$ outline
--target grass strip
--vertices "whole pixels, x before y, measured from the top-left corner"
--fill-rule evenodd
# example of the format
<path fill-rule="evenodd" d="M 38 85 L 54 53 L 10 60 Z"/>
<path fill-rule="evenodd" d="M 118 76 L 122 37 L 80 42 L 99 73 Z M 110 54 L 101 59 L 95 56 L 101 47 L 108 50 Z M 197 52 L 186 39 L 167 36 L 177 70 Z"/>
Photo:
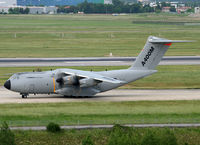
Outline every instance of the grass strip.
<path fill-rule="evenodd" d="M 45 125 L 52 121 L 61 125 L 67 125 L 90 124 L 112 124 L 116 123 L 125 124 L 132 123 L 130 124 L 141 123 L 196 123 L 200 122 L 200 101 L 138 101 L 134 102 L 79 102 L 57 103 L 33 104 L 0 104 L 0 122 L 6 121 L 12 126 L 28 126 Z"/>
<path fill-rule="evenodd" d="M 81 141 L 88 136 L 90 136 L 92 141 L 97 145 L 105 145 L 108 143 L 110 135 L 111 135 L 112 131 L 111 129 L 91 129 L 89 130 L 70 130 L 64 131 L 60 133 L 51 133 L 44 131 L 14 131 L 16 144 L 25 145 L 29 144 L 40 145 L 38 144 L 47 145 L 51 144 L 60 145 L 67 145 L 65 144 L 74 145 L 79 145 L 83 142 Z M 175 137 L 178 145 L 187 145 L 185 144 L 194 145 L 199 145 L 200 143 L 200 128 L 174 128 L 170 129 L 166 128 L 134 128 L 129 130 L 127 134 L 127 128 L 125 131 L 123 135 L 127 135 L 125 134 L 131 135 L 131 139 L 134 139 L 134 143 L 141 144 L 141 143 L 145 136 L 149 134 L 149 133 L 153 133 L 154 137 L 154 140 L 158 138 L 163 139 L 168 131 L 169 131 L 174 134 Z M 172 140 L 166 140 L 165 143 L 166 143 Z"/>
<path fill-rule="evenodd" d="M 124 16 L 100 15 L 26 15 L 4 15 L 0 17 L 1 24 L 0 25 L 0 57 L 75 57 L 86 57 L 109 56 L 110 52 L 112 52 L 113 56 L 137 56 L 143 48 L 147 38 L 149 35 L 153 35 L 170 39 L 191 40 L 197 40 L 196 43 L 173 44 L 166 55 L 179 55 L 183 56 L 192 55 L 200 55 L 200 48 L 199 50 L 200 42 L 200 25 L 192 26 L 183 25 L 186 23 L 200 23 L 200 18 L 190 17 L 186 15 L 147 14 L 132 14 Z"/>

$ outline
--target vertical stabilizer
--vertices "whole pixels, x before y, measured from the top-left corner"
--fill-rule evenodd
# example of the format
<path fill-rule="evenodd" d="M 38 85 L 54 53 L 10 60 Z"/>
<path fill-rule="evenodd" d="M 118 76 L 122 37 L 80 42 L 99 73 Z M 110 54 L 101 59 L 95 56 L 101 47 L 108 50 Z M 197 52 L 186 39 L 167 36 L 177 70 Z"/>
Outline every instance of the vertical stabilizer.
<path fill-rule="evenodd" d="M 153 70 L 158 65 L 165 53 L 171 45 L 172 43 L 183 42 L 192 42 L 190 41 L 172 40 L 165 39 L 152 36 L 149 36 L 145 45 L 143 49 L 136 59 L 136 60 L 132 66 L 131 65 L 130 69 L 148 69 Z"/>

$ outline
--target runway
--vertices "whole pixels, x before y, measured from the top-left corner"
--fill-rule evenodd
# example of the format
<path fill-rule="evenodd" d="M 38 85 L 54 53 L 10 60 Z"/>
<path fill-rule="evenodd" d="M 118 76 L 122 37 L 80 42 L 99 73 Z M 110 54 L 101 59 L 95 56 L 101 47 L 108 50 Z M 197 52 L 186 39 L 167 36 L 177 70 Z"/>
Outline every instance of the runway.
<path fill-rule="evenodd" d="M 19 93 L 12 92 L 2 87 L 0 89 L 0 104 L 11 103 L 46 103 L 67 102 L 79 102 L 100 101 L 152 101 L 179 100 L 200 100 L 200 89 L 176 89 L 172 90 L 168 89 L 162 90 L 150 90 L 144 89 L 146 90 L 138 89 L 133 89 L 135 90 L 127 89 L 117 89 L 102 93 L 96 95 L 96 96 L 85 98 L 67 98 L 60 95 L 39 95 L 33 96 L 35 95 L 31 95 L 26 99 L 22 99 Z"/>
<path fill-rule="evenodd" d="M 126 65 L 130 65 L 135 61 L 136 57 L 83 57 L 81 58 L 0 58 L 0 67 L 16 67 L 35 66 L 103 66 L 115 66 Z M 168 57 L 163 57 L 163 58 L 159 65 L 199 65 L 200 63 L 200 56 L 166 56 Z"/>

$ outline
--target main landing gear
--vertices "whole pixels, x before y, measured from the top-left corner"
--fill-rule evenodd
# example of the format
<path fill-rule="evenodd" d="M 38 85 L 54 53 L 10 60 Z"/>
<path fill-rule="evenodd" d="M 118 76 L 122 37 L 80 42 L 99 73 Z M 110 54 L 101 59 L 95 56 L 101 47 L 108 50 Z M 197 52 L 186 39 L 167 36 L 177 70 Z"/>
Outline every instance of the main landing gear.
<path fill-rule="evenodd" d="M 19 94 L 23 97 L 21 98 L 27 98 L 28 94 Z"/>

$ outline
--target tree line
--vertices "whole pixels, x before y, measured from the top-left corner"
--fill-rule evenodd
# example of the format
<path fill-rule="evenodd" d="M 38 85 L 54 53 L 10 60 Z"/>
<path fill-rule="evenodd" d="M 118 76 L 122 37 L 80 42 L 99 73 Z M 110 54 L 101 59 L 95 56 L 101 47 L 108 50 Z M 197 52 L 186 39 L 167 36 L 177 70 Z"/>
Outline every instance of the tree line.
<path fill-rule="evenodd" d="M 112 13 L 140 13 L 149 12 L 153 12 L 156 10 L 153 8 L 149 6 L 151 5 L 147 5 L 143 6 L 142 3 L 126 4 L 123 2 L 119 0 L 113 0 L 112 3 L 114 4 L 103 4 L 93 3 L 89 3 L 86 1 L 76 6 L 64 7 L 66 6 L 59 6 L 57 12 L 60 13 L 72 13 L 83 12 L 87 14 L 92 13 Z"/>
<path fill-rule="evenodd" d="M 103 4 L 93 3 L 89 3 L 86 1 L 76 6 L 67 6 L 69 7 L 63 6 L 58 6 L 58 8 L 57 12 L 60 13 L 73 13 L 84 12 L 85 14 L 96 13 L 102 14 L 111 13 L 142 13 L 157 12 L 161 12 L 163 7 L 171 7 L 171 8 L 170 9 L 171 12 L 176 12 L 175 6 L 174 8 L 173 6 L 172 8 L 169 3 L 163 2 L 159 4 L 158 2 L 156 7 L 150 7 L 150 5 L 148 4 L 144 5 L 141 3 L 140 2 L 131 4 L 125 3 L 119 0 L 113 0 L 112 3 L 114 4 Z"/>
<path fill-rule="evenodd" d="M 170 10 L 172 12 L 176 12 L 176 10 L 175 8 L 170 6 L 170 4 L 162 1 L 160 5 L 158 2 L 156 7 L 150 7 L 150 5 L 149 4 L 143 5 L 141 2 L 129 4 L 131 3 L 126 3 L 120 0 L 113 0 L 111 5 L 110 4 L 91 3 L 90 3 L 86 1 L 77 5 L 78 6 L 58 6 L 57 13 L 73 13 L 84 12 L 85 14 L 96 13 L 100 14 L 123 13 L 142 13 L 157 12 L 161 12 L 163 7 L 171 7 Z M 29 14 L 30 11 L 29 8 L 10 8 L 8 11 L 9 14 Z M 198 6 L 198 2 L 194 0 L 195 1 L 189 2 L 191 3 L 186 3 L 186 6 L 190 6 L 193 7 Z M 193 11 L 192 9 L 191 12 Z"/>
<path fill-rule="evenodd" d="M 9 14 L 29 14 L 29 10 L 30 12 L 29 8 L 24 8 L 26 9 L 22 8 L 9 8 L 9 11 L 8 9 Z"/>

